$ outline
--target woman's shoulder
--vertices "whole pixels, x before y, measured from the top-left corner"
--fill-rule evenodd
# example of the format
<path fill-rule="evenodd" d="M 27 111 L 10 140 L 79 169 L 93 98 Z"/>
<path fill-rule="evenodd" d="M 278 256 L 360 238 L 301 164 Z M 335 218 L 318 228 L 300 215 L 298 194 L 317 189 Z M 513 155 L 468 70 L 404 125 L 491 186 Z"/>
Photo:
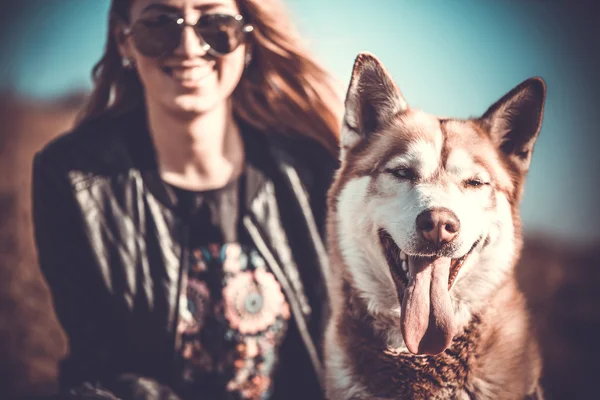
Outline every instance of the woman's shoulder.
<path fill-rule="evenodd" d="M 332 182 L 336 171 L 340 164 L 337 156 L 323 145 L 315 140 L 306 137 L 281 135 L 269 135 L 269 147 L 279 168 L 284 174 L 293 179 L 298 179 L 308 193 L 318 199 L 325 198 L 325 194 L 329 188 Z"/>
<path fill-rule="evenodd" d="M 120 116 L 111 116 L 107 115 L 81 122 L 71 130 L 60 135 L 49 142 L 36 154 L 37 162 L 65 170 L 86 170 L 96 168 L 113 168 L 123 161 L 127 148 L 127 132 L 132 126 L 132 117 L 128 115 Z"/>

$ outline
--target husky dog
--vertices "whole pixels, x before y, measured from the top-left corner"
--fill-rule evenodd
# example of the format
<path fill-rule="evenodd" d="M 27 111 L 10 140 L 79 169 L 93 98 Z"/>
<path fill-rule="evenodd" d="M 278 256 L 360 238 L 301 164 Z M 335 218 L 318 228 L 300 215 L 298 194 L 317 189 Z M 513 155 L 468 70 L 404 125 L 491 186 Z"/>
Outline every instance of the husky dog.
<path fill-rule="evenodd" d="M 328 197 L 328 242 L 333 275 L 329 289 L 332 302 L 332 316 L 324 339 L 327 393 L 329 399 L 510 399 L 541 398 L 538 382 L 541 371 L 539 351 L 529 323 L 525 301 L 515 282 L 514 268 L 522 247 L 519 204 L 534 145 L 541 128 L 546 85 L 541 78 L 531 78 L 519 84 L 478 118 L 463 120 L 437 117 L 410 107 L 378 58 L 364 52 L 356 58 L 345 102 L 346 107 L 341 138 L 341 163 Z"/>

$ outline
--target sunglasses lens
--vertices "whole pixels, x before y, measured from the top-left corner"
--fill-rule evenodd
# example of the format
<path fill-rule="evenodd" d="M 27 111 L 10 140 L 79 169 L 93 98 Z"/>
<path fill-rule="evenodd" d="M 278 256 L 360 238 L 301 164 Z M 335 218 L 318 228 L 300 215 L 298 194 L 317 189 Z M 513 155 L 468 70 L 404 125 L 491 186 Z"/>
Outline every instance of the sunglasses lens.
<path fill-rule="evenodd" d="M 181 37 L 181 29 L 176 20 L 166 15 L 163 15 L 155 18 L 140 20 L 135 25 L 132 31 L 135 45 L 138 51 L 145 56 L 150 57 L 160 57 L 170 53 L 177 48 Z"/>
<path fill-rule="evenodd" d="M 208 14 L 201 17 L 195 27 L 197 34 L 216 52 L 223 55 L 233 52 L 242 42 L 244 38 L 243 25 L 242 20 L 231 15 L 215 14 Z"/>

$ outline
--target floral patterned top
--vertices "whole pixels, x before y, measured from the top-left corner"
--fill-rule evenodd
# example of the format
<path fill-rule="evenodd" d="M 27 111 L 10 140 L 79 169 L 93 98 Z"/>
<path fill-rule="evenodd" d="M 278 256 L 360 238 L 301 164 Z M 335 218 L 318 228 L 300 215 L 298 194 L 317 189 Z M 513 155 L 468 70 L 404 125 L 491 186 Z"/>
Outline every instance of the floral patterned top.
<path fill-rule="evenodd" d="M 192 223 L 192 250 L 188 255 L 188 274 L 184 276 L 180 301 L 180 314 L 178 328 L 178 348 L 182 365 L 184 393 L 198 399 L 268 399 L 273 387 L 272 381 L 276 371 L 278 349 L 286 333 L 290 316 L 289 306 L 278 282 L 256 249 L 237 240 L 239 227 L 237 200 L 239 196 L 238 185 L 232 184 L 220 190 L 200 193 L 177 191 L 179 196 L 193 196 L 199 206 Z"/>

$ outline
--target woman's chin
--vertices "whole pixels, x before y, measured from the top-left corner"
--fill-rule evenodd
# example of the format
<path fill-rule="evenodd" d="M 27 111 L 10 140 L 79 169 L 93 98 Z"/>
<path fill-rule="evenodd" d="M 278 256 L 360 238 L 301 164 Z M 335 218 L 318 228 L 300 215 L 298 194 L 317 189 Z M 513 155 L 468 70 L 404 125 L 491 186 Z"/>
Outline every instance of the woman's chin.
<path fill-rule="evenodd" d="M 173 111 L 185 114 L 195 114 L 197 115 L 204 114 L 218 107 L 221 102 L 218 96 L 210 96 L 194 94 L 184 94 L 182 95 L 175 96 L 169 106 Z"/>

